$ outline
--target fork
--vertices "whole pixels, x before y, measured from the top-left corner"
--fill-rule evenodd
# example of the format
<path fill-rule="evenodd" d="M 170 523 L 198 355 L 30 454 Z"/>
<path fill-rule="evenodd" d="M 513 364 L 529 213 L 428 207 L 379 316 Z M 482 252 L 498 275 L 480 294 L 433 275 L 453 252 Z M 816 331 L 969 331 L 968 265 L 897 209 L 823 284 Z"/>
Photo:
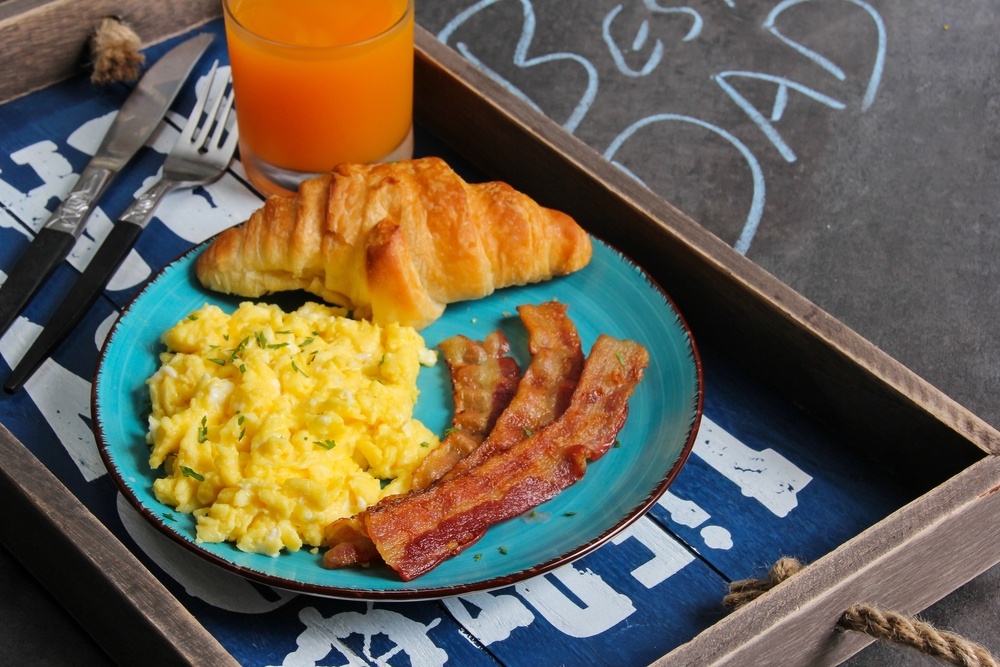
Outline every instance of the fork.
<path fill-rule="evenodd" d="M 219 75 L 217 60 L 207 75 L 206 84 L 179 137 L 165 160 L 161 178 L 139 196 L 120 217 L 80 277 L 4 384 L 4 390 L 11 394 L 17 391 L 58 344 L 67 336 L 97 299 L 129 253 L 141 231 L 147 226 L 163 195 L 179 188 L 189 188 L 213 182 L 223 174 L 231 161 L 238 141 L 238 131 L 234 117 L 230 118 L 233 103 L 231 78 Z"/>

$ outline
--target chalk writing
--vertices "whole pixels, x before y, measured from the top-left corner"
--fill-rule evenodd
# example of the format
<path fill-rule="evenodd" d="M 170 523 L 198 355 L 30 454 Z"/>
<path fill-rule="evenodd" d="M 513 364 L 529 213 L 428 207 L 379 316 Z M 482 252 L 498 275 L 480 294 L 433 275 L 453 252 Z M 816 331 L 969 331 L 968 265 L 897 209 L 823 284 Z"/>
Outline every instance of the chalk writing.
<path fill-rule="evenodd" d="M 795 162 L 797 157 L 789 141 L 780 134 L 776 126 L 786 112 L 789 93 L 794 92 L 837 112 L 849 108 L 846 102 L 789 78 L 765 72 L 726 69 L 715 73 L 711 78 L 725 96 L 741 109 L 786 162 Z M 683 6 L 666 7 L 653 0 L 642 0 L 642 7 L 650 15 L 641 21 L 632 38 L 616 34 L 616 22 L 626 7 L 617 3 L 603 16 L 600 35 L 616 70 L 625 77 L 636 79 L 649 76 L 663 63 L 665 51 L 664 39 L 652 36 L 652 21 L 658 15 L 676 14 L 689 19 L 686 29 L 677 35 L 676 43 L 695 46 L 704 29 L 704 18 L 695 8 Z M 746 255 L 760 226 L 765 210 L 765 175 L 756 156 L 743 139 L 712 122 L 686 114 L 662 111 L 648 114 L 627 124 L 603 152 L 603 156 L 641 183 L 643 179 L 621 159 L 615 158 L 629 139 L 648 141 L 648 136 L 638 136 L 642 129 L 666 123 L 687 123 L 702 127 L 731 144 L 740 162 L 735 164 L 749 169 L 753 191 L 741 231 L 733 245 L 738 252 Z M 588 87 L 572 114 L 561 126 L 573 133 L 596 101 L 598 90 L 597 68 L 581 55 L 564 51 L 530 59 L 527 54 L 538 29 L 533 4 L 528 0 L 519 0 L 524 18 L 513 63 L 518 69 L 558 59 L 576 62 L 588 71 Z M 761 25 L 765 33 L 789 47 L 790 52 L 808 59 L 840 81 L 848 79 L 845 71 L 828 58 L 788 36 L 780 27 L 782 15 L 796 7 L 809 9 L 817 0 L 783 0 L 772 7 Z M 885 62 L 887 36 L 884 23 L 876 8 L 860 0 L 841 0 L 844 4 L 861 9 L 876 27 L 877 41 L 874 47 L 874 63 L 860 107 L 863 112 L 871 107 L 876 96 Z M 542 107 L 512 81 L 502 76 L 466 41 L 458 39 L 454 45 L 458 51 L 511 92 L 543 113 Z M 767 113 L 760 111 L 737 89 L 736 80 L 767 82 L 775 86 L 773 103 Z M 487 0 L 475 4 L 459 14 L 437 34 L 445 44 L 453 39 L 461 26 L 489 7 L 496 5 L 501 0 Z M 726 7 L 735 10 L 735 3 L 727 0 Z M 615 118 L 624 117 L 617 105 Z M 557 30 L 557 25 L 541 27 Z"/>
<path fill-rule="evenodd" d="M 749 248 L 763 215 L 765 199 L 765 177 L 758 161 L 749 148 L 735 136 L 722 129 L 693 117 L 670 114 L 660 114 L 643 118 L 627 128 L 614 140 L 603 155 L 620 169 L 641 181 L 641 179 L 633 173 L 623 164 L 615 160 L 615 156 L 625 142 L 632 138 L 638 131 L 649 125 L 670 122 L 690 123 L 714 133 L 732 145 L 744 159 L 753 179 L 753 191 L 751 207 L 742 232 L 734 246 L 736 250 L 744 254 Z"/>
<path fill-rule="evenodd" d="M 536 19 L 532 3 L 528 0 L 519 0 L 522 4 L 524 23 L 518 39 L 514 56 L 514 64 L 520 68 L 526 68 L 545 63 L 556 61 L 569 61 L 579 65 L 586 71 L 587 83 L 585 91 L 569 118 L 563 123 L 563 127 L 572 133 L 589 111 L 598 90 L 598 75 L 595 66 L 587 59 L 577 54 L 562 52 L 533 57 L 527 55 L 534 38 Z M 466 43 L 460 41 L 455 44 L 455 48 L 495 80 L 523 100 L 539 109 L 529 97 L 477 58 Z M 502 0 L 482 0 L 456 16 L 438 35 L 440 40 L 447 43 L 451 35 L 466 21 L 481 11 Z"/>
<path fill-rule="evenodd" d="M 763 27 L 774 36 L 842 81 L 846 79 L 844 71 L 827 58 L 784 35 L 776 25 L 777 19 L 786 9 L 813 0 L 785 0 L 773 8 L 763 23 Z M 861 106 L 862 110 L 868 109 L 872 104 L 880 84 L 885 62 L 887 36 L 884 22 L 877 10 L 868 3 L 857 0 L 845 0 L 863 9 L 871 18 L 877 30 L 878 40 L 873 68 Z"/>
<path fill-rule="evenodd" d="M 790 89 L 800 93 L 835 110 L 845 109 L 845 104 L 786 78 L 751 72 L 727 71 L 716 75 L 714 79 L 726 93 L 753 121 L 767 137 L 787 162 L 793 162 L 797 159 L 794 153 L 781 137 L 772 124 L 782 119 L 788 100 L 788 93 Z M 776 85 L 775 101 L 768 118 L 754 107 L 728 80 L 735 78 L 743 78 L 769 82 Z"/>
<path fill-rule="evenodd" d="M 619 71 L 626 76 L 633 77 L 640 77 L 648 74 L 659 65 L 663 57 L 664 47 L 662 40 L 656 39 L 652 52 L 641 69 L 636 70 L 628 65 L 624 53 L 615 40 L 612 34 L 613 22 L 623 9 L 623 5 L 618 5 L 606 15 L 602 25 L 602 37 L 610 52 Z M 681 41 L 689 41 L 696 38 L 702 31 L 703 21 L 699 13 L 689 8 L 662 8 L 652 0 L 645 0 L 644 4 L 650 11 L 665 13 L 679 13 L 688 15 L 692 20 L 692 25 Z M 633 52 L 641 51 L 645 46 L 649 36 L 650 26 L 649 20 L 644 20 L 634 38 L 630 47 Z"/>

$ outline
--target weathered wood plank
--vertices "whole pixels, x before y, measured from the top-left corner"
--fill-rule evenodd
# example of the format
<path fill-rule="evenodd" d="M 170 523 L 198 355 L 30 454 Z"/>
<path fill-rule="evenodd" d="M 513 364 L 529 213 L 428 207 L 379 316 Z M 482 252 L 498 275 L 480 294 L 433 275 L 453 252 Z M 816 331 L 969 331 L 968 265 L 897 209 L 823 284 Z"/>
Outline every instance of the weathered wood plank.
<path fill-rule="evenodd" d="M 222 15 L 219 0 L 177 0 L 167 3 L 123 3 L 110 0 L 9 0 L 0 4 L 0 39 L 7 65 L 0 70 L 0 103 L 52 84 L 85 70 L 88 66 L 90 37 L 101 18 L 112 15 L 118 16 L 136 31 L 145 46 L 156 43 Z"/>

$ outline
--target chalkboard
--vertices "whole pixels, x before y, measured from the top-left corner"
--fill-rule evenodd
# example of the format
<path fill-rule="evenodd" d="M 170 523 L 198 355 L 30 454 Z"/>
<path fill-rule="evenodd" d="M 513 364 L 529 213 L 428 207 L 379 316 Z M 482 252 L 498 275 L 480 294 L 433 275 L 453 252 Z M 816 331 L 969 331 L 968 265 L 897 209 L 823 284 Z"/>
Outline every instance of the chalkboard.
<path fill-rule="evenodd" d="M 1000 255 L 1000 75 L 1000 4 L 988 2 L 889 3 L 854 0 L 715 1 L 615 0 L 440 0 L 417 4 L 417 21 L 497 80 L 728 243 L 875 343 L 990 423 L 1000 424 Z"/>

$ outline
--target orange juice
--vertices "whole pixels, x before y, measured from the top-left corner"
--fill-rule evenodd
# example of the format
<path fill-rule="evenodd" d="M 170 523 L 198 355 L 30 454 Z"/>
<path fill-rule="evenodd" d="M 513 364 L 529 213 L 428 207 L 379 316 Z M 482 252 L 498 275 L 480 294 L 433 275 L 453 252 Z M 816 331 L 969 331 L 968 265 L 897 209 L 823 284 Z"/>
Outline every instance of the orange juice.
<path fill-rule="evenodd" d="M 413 78 L 413 8 L 411 0 L 224 0 L 227 36 L 240 134 L 241 158 L 253 182 L 267 192 L 275 189 L 258 181 L 263 176 L 274 182 L 276 173 L 287 172 L 286 180 L 323 172 L 344 161 L 368 162 L 410 156 L 397 154 L 411 142 Z M 296 182 L 279 182 L 281 189 L 294 191 Z"/>

